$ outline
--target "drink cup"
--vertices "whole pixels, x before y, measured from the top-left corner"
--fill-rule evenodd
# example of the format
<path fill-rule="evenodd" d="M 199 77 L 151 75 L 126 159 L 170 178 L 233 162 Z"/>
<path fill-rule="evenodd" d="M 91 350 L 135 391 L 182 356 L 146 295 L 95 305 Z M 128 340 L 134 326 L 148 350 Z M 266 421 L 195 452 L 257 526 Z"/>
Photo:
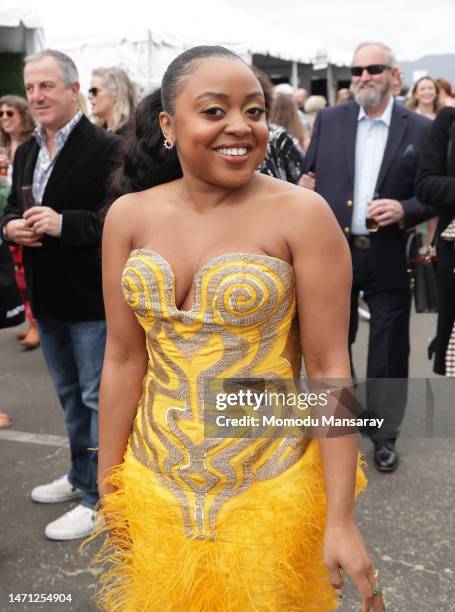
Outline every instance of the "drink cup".
<path fill-rule="evenodd" d="M 36 203 L 33 194 L 33 189 L 32 185 L 22 186 L 22 196 L 21 200 L 22 210 L 23 214 L 27 210 L 31 208 L 36 205 Z"/>
<path fill-rule="evenodd" d="M 366 228 L 368 229 L 369 233 L 373 233 L 377 232 L 380 228 L 380 225 L 374 219 L 366 217 Z M 379 199 L 379 194 L 376 192 L 373 196 L 372 200 L 376 200 Z"/>
<path fill-rule="evenodd" d="M 366 227 L 370 233 L 375 232 L 377 232 L 380 228 L 380 226 L 374 219 L 368 218 L 366 220 Z"/>
<path fill-rule="evenodd" d="M 8 165 L 2 166 L 4 165 L 0 165 L 0 176 L 7 176 L 8 174 Z M 7 151 L 5 147 L 0 147 L 0 156 L 7 156 Z"/>

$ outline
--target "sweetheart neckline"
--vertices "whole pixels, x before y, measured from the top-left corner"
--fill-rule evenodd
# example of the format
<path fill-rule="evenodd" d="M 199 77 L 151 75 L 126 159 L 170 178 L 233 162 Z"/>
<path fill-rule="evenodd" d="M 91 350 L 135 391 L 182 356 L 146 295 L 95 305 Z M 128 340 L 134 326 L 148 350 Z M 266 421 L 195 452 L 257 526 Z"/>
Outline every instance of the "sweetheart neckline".
<path fill-rule="evenodd" d="M 272 259 L 289 268 L 294 272 L 292 264 L 280 258 L 265 254 L 241 252 L 229 252 L 211 257 L 204 262 L 195 273 L 194 273 L 189 292 L 183 301 L 185 302 L 189 295 L 193 294 L 199 277 L 203 274 L 206 268 L 216 261 L 228 257 L 243 257 L 255 259 Z M 143 248 L 136 248 L 131 250 L 127 263 L 130 258 L 141 253 L 147 256 L 154 256 L 160 259 L 167 267 L 173 279 L 173 307 L 176 313 L 186 315 L 191 314 L 194 310 L 196 303 L 194 299 L 189 309 L 183 309 L 177 306 L 176 299 L 176 278 L 173 267 L 169 261 L 159 253 L 151 249 Z"/>

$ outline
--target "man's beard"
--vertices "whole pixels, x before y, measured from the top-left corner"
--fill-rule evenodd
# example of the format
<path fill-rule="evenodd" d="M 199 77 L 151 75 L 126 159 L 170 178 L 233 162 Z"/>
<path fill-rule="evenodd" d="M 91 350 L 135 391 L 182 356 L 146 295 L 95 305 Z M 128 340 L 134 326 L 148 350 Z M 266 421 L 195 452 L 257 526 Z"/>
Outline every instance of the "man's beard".
<path fill-rule="evenodd" d="M 373 108 L 379 105 L 389 90 L 383 91 L 375 87 L 367 87 L 357 86 L 354 92 L 355 101 L 361 106 L 365 108 Z"/>

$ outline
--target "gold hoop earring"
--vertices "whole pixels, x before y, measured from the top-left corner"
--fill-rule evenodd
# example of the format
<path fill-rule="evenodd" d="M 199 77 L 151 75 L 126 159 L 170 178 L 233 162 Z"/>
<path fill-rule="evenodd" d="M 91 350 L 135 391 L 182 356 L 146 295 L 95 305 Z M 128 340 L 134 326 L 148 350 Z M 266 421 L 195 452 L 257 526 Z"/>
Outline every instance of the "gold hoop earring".
<path fill-rule="evenodd" d="M 175 144 L 175 142 L 170 138 L 167 137 L 164 139 L 163 146 L 166 150 L 171 150 L 174 148 Z"/>

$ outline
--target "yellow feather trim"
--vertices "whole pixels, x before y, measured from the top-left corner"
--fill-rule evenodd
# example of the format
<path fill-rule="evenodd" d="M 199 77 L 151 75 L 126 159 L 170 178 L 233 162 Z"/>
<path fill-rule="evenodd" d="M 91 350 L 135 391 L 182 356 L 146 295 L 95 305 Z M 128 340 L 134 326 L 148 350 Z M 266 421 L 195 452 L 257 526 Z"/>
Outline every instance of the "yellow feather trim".
<path fill-rule="evenodd" d="M 322 561 L 322 542 L 325 518 L 325 499 L 323 475 L 317 442 L 313 439 L 300 461 L 282 475 L 266 481 L 255 482 L 247 492 L 230 499 L 220 510 L 217 521 L 217 536 L 215 541 L 191 539 L 184 534 L 181 509 L 152 473 L 127 452 L 124 463 L 113 471 L 108 481 L 118 489 L 107 497 L 100 512 L 108 518 L 110 532 L 127 545 L 115 550 L 107 537 L 93 562 L 103 568 L 96 600 L 101 609 L 111 612 L 298 612 L 325 612 L 336 609 L 338 604 Z M 366 486 L 366 480 L 359 460 L 356 487 L 356 494 Z"/>

